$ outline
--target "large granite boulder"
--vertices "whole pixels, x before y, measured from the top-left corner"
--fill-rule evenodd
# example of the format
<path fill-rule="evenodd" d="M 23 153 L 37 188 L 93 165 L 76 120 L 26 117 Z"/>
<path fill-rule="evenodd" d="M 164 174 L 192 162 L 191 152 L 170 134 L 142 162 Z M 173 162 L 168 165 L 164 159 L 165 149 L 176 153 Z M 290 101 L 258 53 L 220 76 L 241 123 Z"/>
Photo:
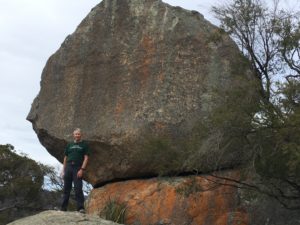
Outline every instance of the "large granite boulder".
<path fill-rule="evenodd" d="M 71 134 L 75 127 L 80 127 L 92 150 L 92 155 L 85 178 L 95 186 L 114 180 L 167 174 L 189 172 L 193 170 L 206 171 L 218 168 L 228 168 L 240 163 L 242 152 L 241 144 L 235 145 L 226 141 L 226 132 L 212 129 L 208 132 L 205 121 L 214 109 L 222 107 L 224 96 L 230 96 L 230 92 L 242 87 L 246 88 L 237 97 L 236 102 L 241 106 L 248 105 L 252 89 L 247 86 L 251 82 L 248 66 L 233 41 L 205 19 L 198 12 L 185 10 L 179 7 L 173 7 L 158 0 L 104 0 L 94 8 L 81 23 L 73 34 L 67 37 L 57 52 L 50 57 L 43 71 L 40 91 L 33 103 L 27 119 L 31 121 L 40 141 L 53 156 L 62 161 L 65 144 L 72 139 Z M 226 151 L 219 153 L 219 149 L 225 149 L 221 145 L 227 145 Z M 232 109 L 232 113 L 237 113 Z"/>

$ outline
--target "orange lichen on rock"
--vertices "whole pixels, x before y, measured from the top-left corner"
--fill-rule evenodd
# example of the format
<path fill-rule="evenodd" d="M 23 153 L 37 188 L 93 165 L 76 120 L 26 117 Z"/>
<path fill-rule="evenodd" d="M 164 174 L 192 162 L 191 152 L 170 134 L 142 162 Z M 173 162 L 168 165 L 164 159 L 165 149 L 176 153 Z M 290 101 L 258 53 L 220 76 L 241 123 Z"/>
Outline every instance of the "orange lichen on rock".
<path fill-rule="evenodd" d="M 89 214 L 100 214 L 109 200 L 110 199 L 126 205 L 126 224 L 139 224 L 144 225 L 161 223 L 162 224 L 183 225 L 181 224 L 202 225 L 248 225 L 248 220 L 247 213 L 240 207 L 238 199 L 238 192 L 236 188 L 228 185 L 219 185 L 215 178 L 202 176 L 193 176 L 184 178 L 156 178 L 145 180 L 134 180 L 109 184 L 93 190 L 89 198 L 87 205 L 87 210 Z"/>
<path fill-rule="evenodd" d="M 149 36 L 144 36 L 141 43 L 141 49 L 145 51 L 146 53 L 143 58 L 140 65 L 141 67 L 139 79 L 140 79 L 142 88 L 144 88 L 148 79 L 150 75 L 150 67 L 153 62 L 153 56 L 155 52 L 154 40 Z"/>

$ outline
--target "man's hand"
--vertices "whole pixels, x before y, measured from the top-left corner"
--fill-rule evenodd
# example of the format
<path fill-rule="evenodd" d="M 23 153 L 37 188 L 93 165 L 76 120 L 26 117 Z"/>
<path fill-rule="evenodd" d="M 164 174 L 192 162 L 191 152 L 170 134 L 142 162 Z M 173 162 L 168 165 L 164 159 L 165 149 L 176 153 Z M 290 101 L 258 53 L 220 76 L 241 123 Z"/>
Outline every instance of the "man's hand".
<path fill-rule="evenodd" d="M 64 176 L 64 170 L 62 170 L 60 174 L 60 176 L 63 180 Z"/>
<path fill-rule="evenodd" d="M 78 179 L 79 178 L 82 178 L 83 176 L 83 171 L 84 170 L 80 169 L 77 174 Z"/>

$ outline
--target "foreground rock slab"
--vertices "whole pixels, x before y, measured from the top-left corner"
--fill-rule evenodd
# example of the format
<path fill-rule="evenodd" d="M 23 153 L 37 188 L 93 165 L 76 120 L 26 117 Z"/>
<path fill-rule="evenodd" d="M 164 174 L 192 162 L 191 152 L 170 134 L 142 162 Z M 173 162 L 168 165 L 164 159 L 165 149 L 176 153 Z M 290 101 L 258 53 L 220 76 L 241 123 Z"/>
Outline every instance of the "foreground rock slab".
<path fill-rule="evenodd" d="M 11 223 L 8 224 L 11 225 L 65 225 L 99 225 L 118 225 L 118 223 L 110 222 L 112 221 L 107 221 L 102 219 L 97 216 L 93 216 L 80 213 L 76 212 L 65 212 L 49 210 L 50 211 L 45 211 L 36 215 L 17 220 Z"/>
<path fill-rule="evenodd" d="M 103 212 L 106 206 L 113 201 L 115 205 L 122 205 L 126 208 L 125 223 L 130 225 L 137 224 L 141 225 L 156 224 L 181 225 L 239 225 L 249 225 L 248 217 L 247 213 L 240 204 L 239 195 L 237 188 L 230 186 L 231 182 L 217 179 L 211 176 L 191 176 L 193 177 L 161 178 L 157 178 L 145 180 L 135 180 L 110 184 L 104 186 L 93 190 L 88 201 L 88 213 L 93 214 L 97 214 Z"/>

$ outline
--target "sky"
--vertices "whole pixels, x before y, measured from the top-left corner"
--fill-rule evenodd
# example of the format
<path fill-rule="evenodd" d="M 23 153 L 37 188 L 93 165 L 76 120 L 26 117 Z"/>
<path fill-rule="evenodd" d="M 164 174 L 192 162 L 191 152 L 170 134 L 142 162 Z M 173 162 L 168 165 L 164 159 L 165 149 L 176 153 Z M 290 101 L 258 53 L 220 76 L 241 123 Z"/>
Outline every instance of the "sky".
<path fill-rule="evenodd" d="M 39 91 L 40 87 L 41 74 L 48 58 L 59 48 L 61 44 L 68 35 L 74 32 L 76 28 L 93 7 L 100 3 L 100 0 L 41 0 L 37 1 L 29 0 L 0 0 L 0 107 L 0 144 L 12 144 L 18 152 L 24 153 L 36 161 L 46 164 L 56 166 L 59 162 L 55 158 L 51 156 L 39 142 L 30 122 L 26 120 L 28 114 L 32 103 Z M 163 0 L 168 4 L 185 8 L 191 10 L 196 10 L 203 14 L 207 20 L 217 23 L 210 11 L 212 5 L 216 5 L 221 0 Z M 299 0 L 285 0 L 282 2 L 291 8 L 296 6 L 299 7 Z"/>

